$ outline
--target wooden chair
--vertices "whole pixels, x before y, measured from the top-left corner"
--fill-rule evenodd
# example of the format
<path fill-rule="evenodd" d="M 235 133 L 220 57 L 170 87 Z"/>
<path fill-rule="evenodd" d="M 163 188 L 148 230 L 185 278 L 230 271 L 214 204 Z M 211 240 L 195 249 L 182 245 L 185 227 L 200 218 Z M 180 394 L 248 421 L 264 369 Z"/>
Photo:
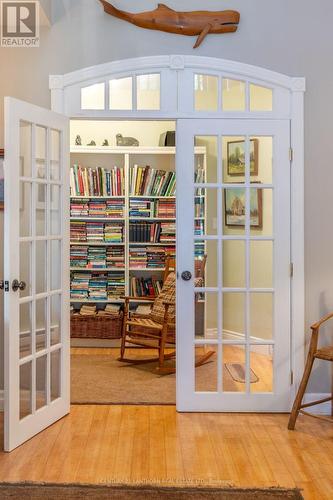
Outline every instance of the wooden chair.
<path fill-rule="evenodd" d="M 333 312 L 320 320 L 311 326 L 312 333 L 308 355 L 303 376 L 292 410 L 289 420 L 288 427 L 289 430 L 294 430 L 297 418 L 300 413 L 315 417 L 332 423 L 333 420 L 328 417 L 316 415 L 303 410 L 306 408 L 329 401 L 333 401 L 333 391 L 331 397 L 330 397 L 302 405 L 302 402 L 315 359 L 318 359 L 333 362 L 333 346 L 328 346 L 318 349 L 318 340 L 320 328 L 321 326 L 333 317 Z M 333 403 L 332 405 L 332 416 L 333 414 Z"/>
<path fill-rule="evenodd" d="M 175 264 L 175 258 L 168 256 L 165 264 L 164 283 L 160 295 L 155 299 L 150 316 L 138 317 L 130 313 L 129 303 L 134 297 L 128 296 L 124 297 L 124 315 L 122 332 L 121 349 L 119 361 L 135 364 L 147 363 L 154 361 L 158 361 L 158 365 L 157 370 L 162 373 L 175 373 L 175 367 L 165 367 L 165 361 L 175 358 L 176 333 L 175 316 L 175 292 L 176 287 Z M 154 350 L 158 350 L 158 356 L 146 358 L 142 360 L 125 358 L 125 350 L 133 345 L 145 349 Z M 209 351 L 196 359 L 195 366 L 199 366 L 206 362 L 215 352 Z M 152 300 L 147 297 L 141 298 L 148 301 Z M 173 350 L 170 352 L 165 352 L 168 348 Z"/>

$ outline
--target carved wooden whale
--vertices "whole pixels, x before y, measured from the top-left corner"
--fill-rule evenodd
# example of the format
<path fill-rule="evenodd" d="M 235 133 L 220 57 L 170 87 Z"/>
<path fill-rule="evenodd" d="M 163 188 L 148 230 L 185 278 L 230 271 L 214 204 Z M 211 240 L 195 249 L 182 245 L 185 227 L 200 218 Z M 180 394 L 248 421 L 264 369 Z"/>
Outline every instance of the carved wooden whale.
<path fill-rule="evenodd" d="M 118 9 L 105 0 L 100 0 L 104 7 L 104 11 L 113 16 L 131 23 L 137 26 L 149 29 L 190 36 L 198 36 L 194 48 L 198 47 L 208 34 L 218 34 L 236 32 L 240 18 L 239 12 L 230 10 L 220 11 L 204 11 L 178 12 L 163 4 L 158 4 L 156 10 L 139 13 L 130 13 Z"/>

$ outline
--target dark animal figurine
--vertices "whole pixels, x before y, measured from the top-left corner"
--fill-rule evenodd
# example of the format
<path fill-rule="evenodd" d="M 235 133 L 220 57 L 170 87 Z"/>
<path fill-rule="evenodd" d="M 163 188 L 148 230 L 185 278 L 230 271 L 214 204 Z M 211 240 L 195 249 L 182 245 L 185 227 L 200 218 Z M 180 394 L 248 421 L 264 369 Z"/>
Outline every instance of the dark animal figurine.
<path fill-rule="evenodd" d="M 124 137 L 120 134 L 117 134 L 116 137 L 116 142 L 117 146 L 121 146 L 125 147 L 132 146 L 139 146 L 139 141 L 136 139 L 132 137 Z"/>
<path fill-rule="evenodd" d="M 75 139 L 75 145 L 80 146 L 82 145 L 82 141 L 80 135 L 77 135 Z"/>
<path fill-rule="evenodd" d="M 93 140 L 91 140 L 90 143 L 87 144 L 87 146 L 96 146 L 96 142 Z"/>
<path fill-rule="evenodd" d="M 204 11 L 178 12 L 163 4 L 159 4 L 156 10 L 139 13 L 130 13 L 118 9 L 105 0 L 99 0 L 103 5 L 105 12 L 113 16 L 121 19 L 143 28 L 190 36 L 198 36 L 194 48 L 198 48 L 208 34 L 218 34 L 234 32 L 237 30 L 240 19 L 240 12 L 230 10 L 220 11 Z"/>

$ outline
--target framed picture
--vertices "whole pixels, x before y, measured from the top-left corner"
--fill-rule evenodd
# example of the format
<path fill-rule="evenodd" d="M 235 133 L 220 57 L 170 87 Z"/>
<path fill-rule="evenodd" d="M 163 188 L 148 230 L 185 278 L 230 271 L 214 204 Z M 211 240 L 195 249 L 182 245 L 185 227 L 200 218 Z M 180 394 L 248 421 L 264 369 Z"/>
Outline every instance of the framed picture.
<path fill-rule="evenodd" d="M 245 140 L 240 140 L 238 141 L 231 141 L 227 143 L 227 171 L 228 175 L 233 176 L 245 176 Z M 259 143 L 258 139 L 250 139 L 250 175 L 254 176 L 258 175 L 258 163 Z"/>
<path fill-rule="evenodd" d="M 3 166 L 4 158 L 4 149 L 0 149 L 0 210 L 4 210 L 4 170 Z"/>
<path fill-rule="evenodd" d="M 225 225 L 232 227 L 245 227 L 245 188 L 237 188 L 233 187 L 224 189 L 225 213 Z M 262 199 L 262 189 L 250 189 L 250 224 L 251 228 L 261 229 L 262 227 L 263 212 Z"/>

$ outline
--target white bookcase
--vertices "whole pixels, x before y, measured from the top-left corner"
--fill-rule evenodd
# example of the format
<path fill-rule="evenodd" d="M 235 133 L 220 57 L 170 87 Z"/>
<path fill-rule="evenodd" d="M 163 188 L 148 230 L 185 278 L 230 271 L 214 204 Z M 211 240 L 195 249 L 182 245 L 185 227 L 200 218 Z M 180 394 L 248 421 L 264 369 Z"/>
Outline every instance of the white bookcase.
<path fill-rule="evenodd" d="M 130 201 L 136 199 L 175 199 L 175 196 L 133 196 L 129 191 L 130 168 L 136 164 L 143 166 L 149 165 L 154 168 L 168 171 L 175 170 L 175 157 L 176 149 L 172 147 L 118 147 L 72 146 L 71 151 L 71 165 L 76 164 L 91 168 L 102 167 L 106 169 L 116 166 L 124 168 L 125 192 L 120 196 L 73 196 L 70 200 L 93 200 L 124 199 L 124 217 L 119 218 L 103 217 L 71 217 L 71 221 L 123 222 L 124 226 L 124 238 L 123 243 L 83 242 L 73 241 L 70 245 L 91 246 L 124 246 L 125 264 L 124 268 L 83 269 L 71 267 L 71 271 L 94 273 L 115 271 L 124 273 L 125 283 L 125 294 L 130 295 L 130 279 L 133 275 L 137 277 L 143 276 L 147 278 L 151 275 L 162 277 L 164 269 L 160 268 L 136 268 L 130 267 L 129 252 L 131 247 L 150 246 L 156 246 L 171 247 L 175 246 L 176 242 L 151 243 L 141 242 L 129 242 L 129 226 L 132 221 L 150 222 L 169 221 L 175 221 L 175 218 L 169 217 L 162 218 L 158 217 L 130 217 Z M 121 303 L 123 299 L 113 298 L 107 300 L 71 299 L 72 304 L 88 303 L 92 304 Z M 202 155 L 202 166 L 206 169 L 206 147 L 195 147 L 195 155 Z M 142 302 L 139 297 L 134 302 L 138 303 Z"/>

